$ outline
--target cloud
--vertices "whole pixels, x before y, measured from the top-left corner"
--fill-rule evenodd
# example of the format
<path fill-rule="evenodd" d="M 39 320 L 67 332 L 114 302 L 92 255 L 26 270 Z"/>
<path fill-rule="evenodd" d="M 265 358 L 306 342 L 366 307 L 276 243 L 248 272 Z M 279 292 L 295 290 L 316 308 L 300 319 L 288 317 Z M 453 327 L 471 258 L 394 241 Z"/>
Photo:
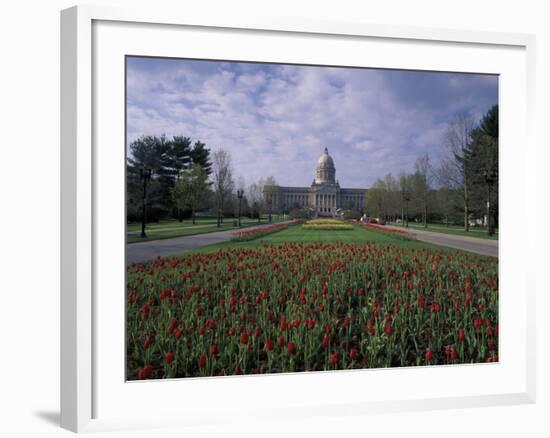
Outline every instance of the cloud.
<path fill-rule="evenodd" d="M 347 68 L 337 68 L 143 58 L 129 58 L 127 83 L 128 109 L 127 131 L 129 143 L 141 135 L 182 135 L 203 141 L 212 149 L 224 148 L 231 152 L 235 174 L 250 183 L 263 177 L 274 176 L 280 185 L 310 185 L 314 177 L 316 161 L 326 146 L 335 160 L 337 177 L 343 187 L 368 187 L 378 178 L 386 174 L 412 170 L 416 157 L 426 153 L 437 159 L 441 154 L 443 133 L 449 120 L 460 112 L 469 112 L 479 117 L 498 101 L 498 84 L 496 76 Z"/>

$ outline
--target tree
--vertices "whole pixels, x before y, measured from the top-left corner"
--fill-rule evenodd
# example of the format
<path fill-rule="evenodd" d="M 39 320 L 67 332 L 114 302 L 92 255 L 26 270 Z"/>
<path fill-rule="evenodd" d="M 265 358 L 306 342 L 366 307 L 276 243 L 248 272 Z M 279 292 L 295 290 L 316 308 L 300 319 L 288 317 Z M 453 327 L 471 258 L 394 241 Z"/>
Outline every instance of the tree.
<path fill-rule="evenodd" d="M 233 190 L 234 186 L 231 167 L 231 159 L 230 154 L 226 151 L 222 149 L 215 151 L 212 155 L 212 184 L 215 197 L 215 207 L 217 211 L 217 226 L 220 227 L 223 220 L 223 210 L 225 201 L 229 197 Z"/>
<path fill-rule="evenodd" d="M 270 189 L 273 190 L 277 188 L 277 184 L 273 176 L 269 176 L 265 181 L 260 180 L 260 187 L 262 190 L 262 194 L 265 193 L 266 189 Z M 271 222 L 272 220 L 272 215 L 274 212 L 274 207 L 271 202 L 267 202 L 262 202 L 260 205 L 267 209 L 268 217 L 268 221 Z M 283 212 L 284 214 L 286 209 L 287 211 L 291 209 L 291 206 L 283 205 Z"/>
<path fill-rule="evenodd" d="M 262 213 L 267 212 L 268 214 L 273 213 L 273 206 L 268 205 L 265 198 L 265 192 L 271 190 L 277 190 L 277 182 L 273 176 L 270 176 L 265 179 L 262 178 L 248 187 L 247 196 L 254 216 L 258 218 L 258 222 L 260 222 Z"/>
<path fill-rule="evenodd" d="M 448 125 L 445 137 L 445 142 L 447 150 L 447 156 L 442 159 L 440 165 L 438 172 L 438 181 L 443 185 L 456 188 L 460 190 L 464 213 L 464 227 L 465 231 L 469 231 L 469 220 L 472 184 L 473 175 L 468 164 L 472 135 L 475 125 L 473 118 L 469 115 L 465 114 L 461 114 L 451 121 Z"/>
<path fill-rule="evenodd" d="M 384 176 L 383 180 L 385 193 L 384 206 L 384 212 L 387 220 L 395 220 L 399 213 L 400 205 L 399 185 L 399 181 L 390 173 Z"/>
<path fill-rule="evenodd" d="M 468 152 L 467 161 L 467 165 L 472 176 L 472 183 L 475 201 L 477 202 L 480 211 L 484 212 L 487 218 L 489 235 L 492 233 L 492 224 L 498 224 L 498 138 L 499 134 L 498 117 L 498 107 L 496 104 L 486 113 L 480 122 L 479 126 L 473 130 L 471 146 Z"/>
<path fill-rule="evenodd" d="M 174 204 L 172 194 L 177 180 L 181 172 L 189 167 L 191 163 L 191 142 L 190 138 L 181 136 L 175 136 L 166 142 L 166 150 L 162 160 L 162 169 L 160 173 L 159 179 L 162 189 L 162 200 L 168 213 L 175 216 L 181 221 L 183 220 L 182 209 L 178 207 Z"/>
<path fill-rule="evenodd" d="M 387 197 L 387 192 L 385 182 L 381 179 L 377 179 L 373 185 L 367 192 L 366 199 L 366 209 L 369 216 L 382 218 L 383 219 L 385 215 L 385 201 Z"/>
<path fill-rule="evenodd" d="M 208 175 L 200 165 L 195 163 L 188 169 L 182 170 L 172 192 L 172 196 L 174 203 L 178 209 L 182 210 L 187 209 L 191 210 L 192 219 L 192 223 L 195 224 L 195 215 L 197 210 L 204 204 L 208 194 Z"/>
<path fill-rule="evenodd" d="M 263 199 L 262 189 L 258 183 L 253 183 L 249 185 L 246 196 L 250 203 L 251 212 L 253 217 L 257 217 L 259 223 L 261 220 L 261 215 Z"/>
<path fill-rule="evenodd" d="M 134 205 L 141 201 L 141 214 L 142 230 L 141 235 L 145 238 L 145 230 L 147 219 L 147 210 L 153 201 L 159 200 L 158 177 L 162 171 L 162 165 L 167 149 L 167 145 L 165 137 L 143 136 L 130 143 L 130 153 L 127 159 L 127 180 L 128 202 L 129 206 Z M 156 186 L 157 190 L 153 191 L 149 190 L 150 185 Z M 132 208 L 128 208 L 129 213 Z"/>
<path fill-rule="evenodd" d="M 199 142 L 201 141 L 196 141 L 193 146 L 190 152 L 190 157 L 193 164 L 199 164 L 209 177 L 212 172 L 212 164 L 210 160 L 210 150 L 205 147 L 205 143 Z"/>
<path fill-rule="evenodd" d="M 423 223 L 424 227 L 427 228 L 428 216 L 428 209 L 429 199 L 432 181 L 432 170 L 428 153 L 416 159 L 414 179 L 414 192 L 419 199 L 421 204 Z"/>
<path fill-rule="evenodd" d="M 401 208 L 401 217 L 402 225 L 406 225 L 408 228 L 409 209 L 409 205 L 411 193 L 411 181 L 410 176 L 403 172 L 401 172 L 398 179 L 399 183 L 400 206 Z"/>

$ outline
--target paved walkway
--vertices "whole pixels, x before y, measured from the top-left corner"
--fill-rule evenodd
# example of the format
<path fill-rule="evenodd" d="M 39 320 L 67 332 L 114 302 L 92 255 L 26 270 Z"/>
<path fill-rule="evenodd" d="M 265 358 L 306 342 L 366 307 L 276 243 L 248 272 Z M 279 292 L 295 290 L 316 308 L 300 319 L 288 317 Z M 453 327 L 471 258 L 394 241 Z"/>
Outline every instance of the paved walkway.
<path fill-rule="evenodd" d="M 158 256 L 164 257 L 192 250 L 197 248 L 230 240 L 237 229 L 165 239 L 133 243 L 127 245 L 127 264 L 137 263 L 155 259 Z M 405 230 L 414 235 L 418 240 L 434 244 L 468 251 L 484 255 L 498 257 L 498 240 L 487 239 L 465 236 L 447 234 L 409 228 Z M 272 224 L 262 224 L 245 228 L 241 230 L 252 230 L 265 227 Z M 405 228 L 386 225 L 386 227 L 401 230 Z M 287 223 L 292 221 L 276 223 Z"/>
<path fill-rule="evenodd" d="M 126 261 L 128 265 L 155 259 L 158 256 L 165 257 L 192 250 L 197 248 L 230 240 L 238 229 L 231 229 L 223 231 L 164 239 L 132 243 L 127 245 Z M 284 222 L 274 222 L 270 224 L 264 224 L 242 228 L 241 231 L 248 231 L 265 227 L 270 225 L 288 223 L 292 221 L 286 221 Z"/>
<path fill-rule="evenodd" d="M 385 227 L 400 230 L 404 230 L 413 235 L 419 240 L 425 242 L 472 252 L 488 256 L 498 257 L 498 240 L 480 238 L 467 236 L 453 235 L 411 228 L 396 227 L 388 225 Z"/>

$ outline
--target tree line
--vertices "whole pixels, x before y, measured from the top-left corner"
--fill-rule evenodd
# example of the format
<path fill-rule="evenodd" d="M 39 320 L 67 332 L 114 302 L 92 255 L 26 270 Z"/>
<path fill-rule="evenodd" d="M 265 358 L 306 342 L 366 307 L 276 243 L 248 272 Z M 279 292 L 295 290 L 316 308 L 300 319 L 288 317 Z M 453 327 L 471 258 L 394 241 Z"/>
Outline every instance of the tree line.
<path fill-rule="evenodd" d="M 170 138 L 163 136 L 142 136 L 130 143 L 127 161 L 127 222 L 142 222 L 142 235 L 145 235 L 145 226 L 147 222 L 154 222 L 164 219 L 191 219 L 195 224 L 196 212 L 205 211 L 216 217 L 218 227 L 223 223 L 224 217 L 247 216 L 260 220 L 266 209 L 263 199 L 263 190 L 266 185 L 277 185 L 273 177 L 262 179 L 246 187 L 244 179 L 240 178 L 235 182 L 230 153 L 222 149 L 211 152 L 204 143 L 198 140 L 194 142 L 188 137 L 176 136 Z"/>
<path fill-rule="evenodd" d="M 400 221 L 405 224 L 410 220 L 423 223 L 427 227 L 428 222 L 438 222 L 448 224 L 462 224 L 466 231 L 470 230 L 471 223 L 486 223 L 491 231 L 498 226 L 498 138 L 499 134 L 498 115 L 498 105 L 494 105 L 477 124 L 471 115 L 461 113 L 448 123 L 443 141 L 444 149 L 443 158 L 434 166 L 428 154 L 417 158 L 412 173 L 401 172 L 397 175 L 389 174 L 377 180 L 367 193 L 366 206 L 367 214 L 388 221 Z"/>

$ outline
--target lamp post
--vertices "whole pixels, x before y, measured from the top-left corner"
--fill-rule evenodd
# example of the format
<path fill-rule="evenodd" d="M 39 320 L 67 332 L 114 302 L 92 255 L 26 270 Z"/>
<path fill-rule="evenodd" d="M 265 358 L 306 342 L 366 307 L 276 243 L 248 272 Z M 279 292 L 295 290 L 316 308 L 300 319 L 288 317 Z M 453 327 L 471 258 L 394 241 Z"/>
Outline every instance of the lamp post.
<path fill-rule="evenodd" d="M 241 207 L 244 190 L 242 189 L 238 189 L 237 192 L 237 196 L 239 200 L 238 215 L 238 227 L 241 227 Z"/>
<path fill-rule="evenodd" d="M 491 189 L 497 178 L 497 174 L 493 171 L 484 170 L 484 175 L 487 186 L 487 230 L 488 236 L 492 236 L 494 233 L 494 229 L 491 220 Z"/>
<path fill-rule="evenodd" d="M 146 238 L 145 228 L 146 226 L 146 208 L 147 184 L 151 177 L 152 172 L 150 168 L 140 167 L 140 180 L 143 181 L 143 185 L 142 208 L 142 220 L 141 235 L 140 233 L 141 238 Z"/>

